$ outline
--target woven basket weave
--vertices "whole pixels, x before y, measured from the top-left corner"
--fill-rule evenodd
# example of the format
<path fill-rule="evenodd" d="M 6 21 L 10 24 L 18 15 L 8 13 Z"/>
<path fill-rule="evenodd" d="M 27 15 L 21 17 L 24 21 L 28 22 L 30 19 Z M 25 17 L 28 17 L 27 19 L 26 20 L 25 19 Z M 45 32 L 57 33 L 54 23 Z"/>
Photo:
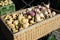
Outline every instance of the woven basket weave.
<path fill-rule="evenodd" d="M 13 40 L 37 40 L 38 38 L 40 38 L 57 29 L 60 28 L 60 14 L 56 15 L 57 16 L 44 20 L 38 23 L 35 24 L 19 32 L 14 34 L 10 33 L 13 35 Z M 8 27 L 5 25 L 5 27 L 4 26 L 0 28 L 3 28 L 3 30 L 1 29 L 3 31 L 3 33 L 5 33 L 7 39 L 8 38 L 8 40 L 11 40 L 11 38 L 9 37 L 11 36 L 9 32 L 12 32 L 9 30 L 7 28 L 5 29 L 5 27 Z M 24 10 L 21 10 L 14 13 L 20 13 L 26 10 L 25 9 Z M 4 25 L 4 24 L 3 24 L 4 22 L 1 22 L 1 26 L 2 24 Z M 57 12 L 58 14 L 59 12 Z M 3 21 L 2 19 L 1 21 Z M 3 16 L 2 16 L 3 17 Z M 7 29 L 7 30 L 6 29 Z M 9 32 L 8 32 L 9 31 Z M 10 35 L 10 36 L 9 36 Z"/>
<path fill-rule="evenodd" d="M 60 15 L 58 15 L 54 17 L 41 22 L 31 26 L 31 27 L 28 28 L 23 30 L 18 33 L 14 34 L 14 39 L 17 40 L 34 40 L 40 38 L 49 33 L 59 28 L 60 28 L 60 18 L 59 20 L 60 16 Z"/>

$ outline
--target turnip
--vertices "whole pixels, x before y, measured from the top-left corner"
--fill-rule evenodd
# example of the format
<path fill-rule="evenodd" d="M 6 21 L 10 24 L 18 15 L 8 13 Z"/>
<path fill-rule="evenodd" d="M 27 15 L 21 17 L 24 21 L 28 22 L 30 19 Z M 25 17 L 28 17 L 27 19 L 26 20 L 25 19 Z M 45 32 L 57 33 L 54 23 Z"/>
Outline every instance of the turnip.
<path fill-rule="evenodd" d="M 52 16 L 55 16 L 56 14 L 57 13 L 53 11 L 52 14 Z"/>
<path fill-rule="evenodd" d="M 39 22 L 40 20 L 40 15 L 38 14 L 36 14 L 35 19 L 36 22 Z"/>
<path fill-rule="evenodd" d="M 31 19 L 32 18 L 29 14 L 28 17 L 28 19 Z"/>
<path fill-rule="evenodd" d="M 39 8 L 35 8 L 35 10 L 34 8 L 35 12 L 39 13 L 40 12 Z"/>
<path fill-rule="evenodd" d="M 6 21 L 8 25 L 13 23 L 12 22 L 12 21 Z"/>
<path fill-rule="evenodd" d="M 13 30 L 13 33 L 15 33 L 19 31 L 17 30 L 15 28 L 11 30 Z"/>
<path fill-rule="evenodd" d="M 39 9 L 43 7 L 40 5 L 38 5 L 37 8 L 39 8 Z"/>
<path fill-rule="evenodd" d="M 20 31 L 24 29 L 22 26 L 19 28 Z"/>
<path fill-rule="evenodd" d="M 35 23 L 34 20 L 34 16 L 31 21 L 30 19 L 30 24 L 34 24 Z"/>
<path fill-rule="evenodd" d="M 8 0 L 8 3 L 10 4 L 14 3 L 10 0 Z"/>
<path fill-rule="evenodd" d="M 29 23 L 25 23 L 24 25 L 23 23 L 23 28 L 27 28 L 29 25 Z"/>
<path fill-rule="evenodd" d="M 8 5 L 8 0 L 6 0 L 4 1 L 5 5 Z"/>
<path fill-rule="evenodd" d="M 15 26 L 15 27 L 18 31 L 19 27 L 19 26 Z"/>
<path fill-rule="evenodd" d="M 16 20 L 12 23 L 15 25 L 18 25 L 19 21 L 18 23 L 18 20 Z"/>
<path fill-rule="evenodd" d="M 19 22 L 21 22 L 22 18 L 26 18 L 22 15 L 24 14 L 19 14 L 18 19 Z"/>
<path fill-rule="evenodd" d="M 22 24 L 27 23 L 28 23 L 28 19 L 24 18 L 21 20 Z"/>
<path fill-rule="evenodd" d="M 5 5 L 3 1 L 1 1 L 2 6 L 4 6 Z"/>
<path fill-rule="evenodd" d="M 15 25 L 13 24 L 9 24 L 9 27 L 12 29 L 16 28 L 15 27 Z"/>
<path fill-rule="evenodd" d="M 27 11 L 27 12 L 32 11 L 32 8 L 28 8 Z"/>
<path fill-rule="evenodd" d="M 35 12 L 34 11 L 30 11 L 28 12 L 31 16 L 35 16 Z"/>
<path fill-rule="evenodd" d="M 40 13 L 40 17 L 41 17 L 45 19 L 45 17 L 43 13 Z"/>

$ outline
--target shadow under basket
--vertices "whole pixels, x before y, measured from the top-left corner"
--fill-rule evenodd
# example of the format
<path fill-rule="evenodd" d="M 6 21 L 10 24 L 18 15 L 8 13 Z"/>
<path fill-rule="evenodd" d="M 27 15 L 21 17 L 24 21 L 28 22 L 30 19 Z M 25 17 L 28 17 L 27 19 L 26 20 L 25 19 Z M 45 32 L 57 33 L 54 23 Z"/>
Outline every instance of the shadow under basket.
<path fill-rule="evenodd" d="M 51 10 L 52 10 L 56 11 L 57 15 L 53 17 L 42 21 L 31 26 L 18 32 L 14 34 L 13 34 L 5 24 L 2 19 L 2 18 L 0 19 L 1 27 L 0 25 L 1 29 L 5 35 L 8 40 L 36 40 L 46 35 L 55 30 L 60 28 L 60 13 L 59 15 L 60 12 L 56 10 L 51 8 Z M 25 11 L 25 9 L 21 9 L 23 10 L 20 10 L 14 13 L 20 13 Z"/>
<path fill-rule="evenodd" d="M 60 40 L 60 27 L 59 29 L 51 33 L 54 35 L 55 35 L 56 39 L 59 40 Z"/>

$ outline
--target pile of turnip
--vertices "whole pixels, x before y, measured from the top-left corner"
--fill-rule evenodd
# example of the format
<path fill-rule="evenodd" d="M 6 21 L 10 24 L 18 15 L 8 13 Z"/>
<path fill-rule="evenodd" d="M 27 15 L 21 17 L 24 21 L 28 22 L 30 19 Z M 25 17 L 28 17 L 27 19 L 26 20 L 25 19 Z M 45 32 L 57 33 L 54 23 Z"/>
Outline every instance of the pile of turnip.
<path fill-rule="evenodd" d="M 0 0 L 0 6 L 5 6 L 9 5 L 13 3 L 12 0 Z"/>
<path fill-rule="evenodd" d="M 35 24 L 36 23 L 41 22 L 41 21 L 46 19 L 49 18 L 50 18 L 56 15 L 56 12 L 55 11 L 51 11 L 49 7 L 49 5 L 44 6 L 38 5 L 37 6 L 32 8 L 28 8 L 27 7 L 26 12 L 21 13 L 17 13 L 6 15 L 5 14 L 3 21 L 4 19 L 4 21 L 9 27 L 13 33 L 15 33 L 29 27 L 30 26 Z"/>

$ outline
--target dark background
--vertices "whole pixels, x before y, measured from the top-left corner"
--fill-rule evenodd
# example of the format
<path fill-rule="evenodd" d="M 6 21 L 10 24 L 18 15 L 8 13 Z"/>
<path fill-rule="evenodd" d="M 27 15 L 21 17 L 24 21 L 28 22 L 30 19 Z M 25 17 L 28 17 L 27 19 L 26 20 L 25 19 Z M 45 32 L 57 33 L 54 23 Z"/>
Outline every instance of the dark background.
<path fill-rule="evenodd" d="M 41 4 L 41 2 L 45 2 L 47 5 L 48 1 L 50 1 L 51 5 L 51 7 L 56 9 L 60 10 L 60 0 L 34 0 L 35 1 L 30 4 L 33 6 L 35 5 L 36 6 L 37 4 Z M 24 7 L 26 4 L 25 4 L 20 0 L 11 0 L 15 3 L 16 7 L 17 11 L 18 10 Z M 28 3 L 30 3 L 32 0 L 24 0 Z M 30 7 L 28 6 L 24 8 Z"/>
<path fill-rule="evenodd" d="M 26 6 L 26 4 L 25 4 L 20 0 L 11 0 L 15 3 L 16 9 L 17 10 L 18 10 L 24 7 L 25 5 L 26 7 L 24 8 L 30 7 L 30 6 Z M 60 10 L 60 0 L 49 0 L 50 1 L 51 5 L 50 6 L 55 9 L 58 10 Z M 45 2 L 47 5 L 48 1 L 48 0 L 34 0 L 35 1 L 31 3 L 31 6 L 35 6 L 38 4 L 41 4 L 41 2 Z M 5 39 L 4 35 L 0 29 L 0 40 L 6 40 L 6 37 Z M 31 0 L 24 0 L 28 3 L 31 1 L 33 0 Z"/>

